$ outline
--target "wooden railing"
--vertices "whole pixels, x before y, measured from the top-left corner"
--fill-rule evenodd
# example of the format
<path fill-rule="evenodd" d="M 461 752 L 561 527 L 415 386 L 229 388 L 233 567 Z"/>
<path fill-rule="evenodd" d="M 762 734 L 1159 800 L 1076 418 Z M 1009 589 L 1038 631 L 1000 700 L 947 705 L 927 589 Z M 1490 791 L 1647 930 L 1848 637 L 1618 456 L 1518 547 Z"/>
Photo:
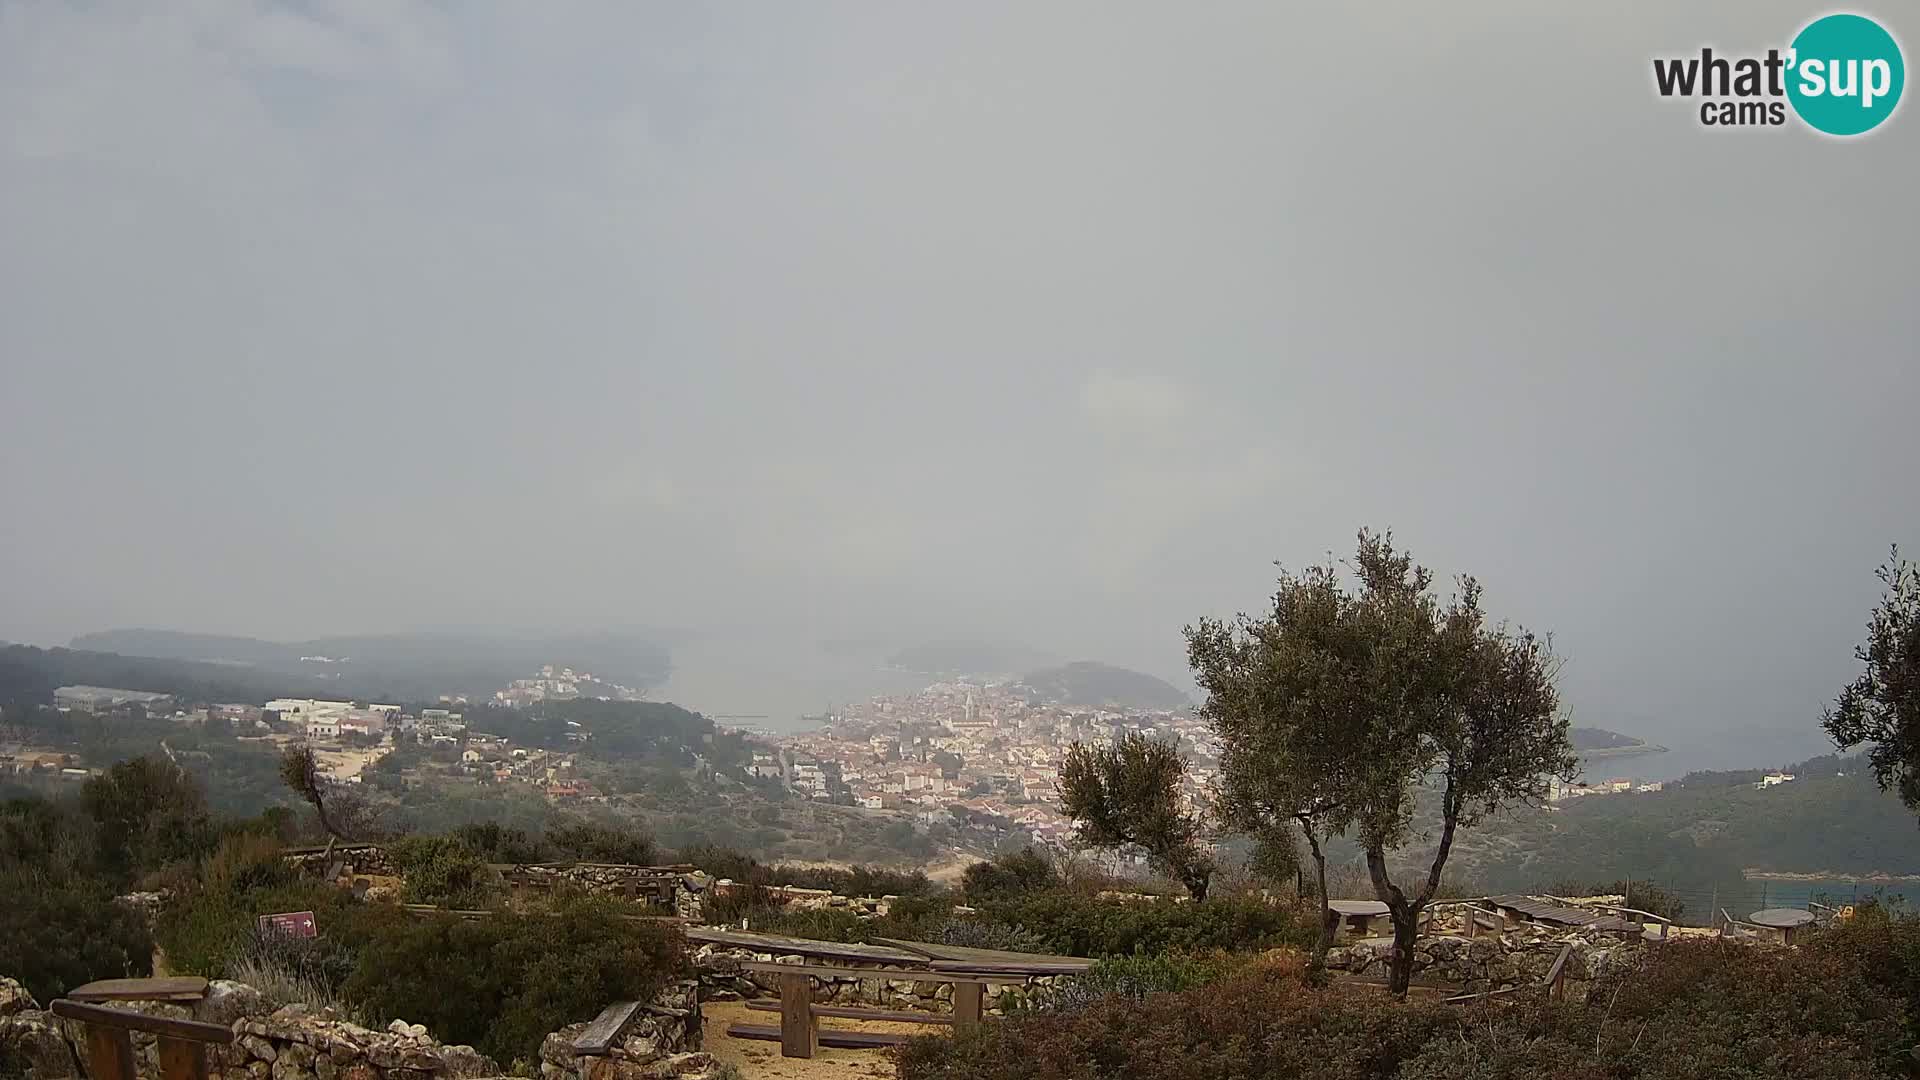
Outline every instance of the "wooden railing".
<path fill-rule="evenodd" d="M 234 1037 L 231 1029 L 211 1023 L 155 1016 L 63 999 L 52 1001 L 50 1009 L 57 1016 L 82 1023 L 85 1027 L 88 1050 L 87 1059 L 91 1080 L 137 1080 L 131 1033 L 140 1032 L 156 1035 L 162 1080 L 208 1080 L 206 1045 L 229 1045 Z"/>

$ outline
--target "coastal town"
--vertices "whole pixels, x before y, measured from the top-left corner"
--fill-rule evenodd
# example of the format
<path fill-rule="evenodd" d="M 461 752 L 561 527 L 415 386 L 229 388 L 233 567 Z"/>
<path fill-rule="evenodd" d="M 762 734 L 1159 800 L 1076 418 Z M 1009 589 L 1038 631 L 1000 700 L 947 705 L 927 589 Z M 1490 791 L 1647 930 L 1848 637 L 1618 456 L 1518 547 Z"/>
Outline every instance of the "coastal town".
<path fill-rule="evenodd" d="M 1148 709 L 1058 702 L 1019 679 L 946 678 L 909 693 L 882 695 L 830 708 L 799 733 L 715 726 L 743 738 L 751 751 L 737 778 L 805 800 L 873 812 L 920 827 L 954 826 L 998 834 L 1023 834 L 1036 844 L 1064 852 L 1073 849 L 1074 825 L 1062 809 L 1056 776 L 1073 744 L 1105 745 L 1131 731 L 1176 745 L 1190 767 L 1179 796 L 1189 807 L 1204 804 L 1218 771 L 1219 747 L 1209 725 L 1190 708 Z M 485 783 L 523 785 L 553 803 L 595 803 L 610 798 L 578 751 L 590 735 L 574 726 L 547 746 L 517 745 L 511 737 L 489 730 L 488 719 L 519 711 L 537 715 L 545 704 L 583 699 L 641 701 L 643 693 L 564 665 L 546 665 L 477 702 L 452 695 L 431 707 L 317 698 L 277 698 L 258 703 L 188 703 L 164 694 L 99 686 L 61 686 L 53 697 L 60 710 L 106 715 L 133 708 L 186 725 L 219 724 L 243 738 L 311 747 L 325 772 L 338 783 L 360 783 L 363 771 L 400 747 L 425 751 L 441 773 Z M 26 745 L 0 746 L 0 771 L 49 773 L 74 781 L 92 775 L 91 763 Z M 1550 785 L 1548 809 L 1577 798 L 1659 792 L 1662 782 L 1585 778 Z M 1773 787 L 1795 779 L 1785 772 L 1764 775 L 1754 786 Z"/>

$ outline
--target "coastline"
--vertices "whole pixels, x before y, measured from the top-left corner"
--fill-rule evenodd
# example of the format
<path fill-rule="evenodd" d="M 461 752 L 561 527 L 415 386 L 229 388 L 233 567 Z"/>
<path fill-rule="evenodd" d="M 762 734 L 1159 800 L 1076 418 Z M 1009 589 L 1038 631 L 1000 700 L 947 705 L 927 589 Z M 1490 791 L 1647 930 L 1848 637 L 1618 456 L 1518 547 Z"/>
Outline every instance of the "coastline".
<path fill-rule="evenodd" d="M 1587 750 L 1575 750 L 1576 756 L 1583 759 L 1591 759 L 1648 755 L 1669 752 L 1669 747 L 1644 742 L 1627 746 L 1609 747 Z"/>

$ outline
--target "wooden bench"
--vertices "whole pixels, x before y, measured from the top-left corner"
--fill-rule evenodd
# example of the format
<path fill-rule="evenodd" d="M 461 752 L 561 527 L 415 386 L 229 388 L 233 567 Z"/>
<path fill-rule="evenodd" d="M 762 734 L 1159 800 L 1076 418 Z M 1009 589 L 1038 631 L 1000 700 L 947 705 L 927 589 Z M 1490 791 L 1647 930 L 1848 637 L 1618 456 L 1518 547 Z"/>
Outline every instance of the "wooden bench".
<path fill-rule="evenodd" d="M 641 1003 L 637 1001 L 615 1002 L 607 1007 L 576 1036 L 571 1045 L 573 1052 L 580 1056 L 606 1056 L 628 1026 L 641 1010 Z"/>
<path fill-rule="evenodd" d="M 88 1074 L 91 1080 L 137 1080 L 131 1033 L 137 1031 L 157 1036 L 161 1080 L 208 1080 L 205 1045 L 229 1045 L 234 1037 L 232 1029 L 216 1024 L 154 1016 L 64 999 L 53 1000 L 49 1010 L 57 1016 L 84 1024 L 88 1045 Z"/>
<path fill-rule="evenodd" d="M 969 971 L 939 971 L 928 969 L 892 970 L 809 964 L 787 964 L 757 961 L 741 963 L 741 970 L 779 975 L 780 1002 L 776 1005 L 760 1006 L 767 1011 L 778 1010 L 782 1016 L 779 1027 L 735 1023 L 727 1029 L 730 1037 L 780 1041 L 783 1057 L 812 1058 L 821 1044 L 833 1048 L 860 1048 L 897 1045 L 907 1037 L 891 1034 L 821 1030 L 817 1020 L 821 1016 L 951 1025 L 959 1030 L 980 1024 L 984 1010 L 984 993 L 987 985 L 1026 985 L 1033 975 Z M 866 1010 L 813 1004 L 812 979 L 854 978 L 953 984 L 953 1014 L 950 1018 L 892 1010 Z"/>
<path fill-rule="evenodd" d="M 906 1042 L 908 1037 L 900 1034 L 868 1032 L 824 1030 L 817 1032 L 816 1046 L 832 1049 L 871 1049 L 897 1046 Z M 813 1053 L 801 1054 L 787 1053 L 785 1036 L 781 1027 L 735 1023 L 728 1028 L 730 1037 L 771 1041 L 781 1041 L 783 1045 L 782 1054 L 788 1057 L 812 1057 Z"/>
<path fill-rule="evenodd" d="M 165 977 L 155 978 L 108 979 L 87 983 L 68 992 L 67 999 L 85 1003 L 98 1003 L 116 1001 L 144 1001 L 187 1002 L 203 1000 L 206 996 L 209 984 L 207 979 L 200 977 Z"/>
<path fill-rule="evenodd" d="M 918 1023 L 940 1025 L 952 1025 L 954 1021 L 952 1015 L 904 1010 L 898 1010 L 813 1004 L 811 1010 L 813 1016 L 908 1023 Z M 780 1012 L 782 1007 L 778 1001 L 751 1001 L 746 1003 L 746 1008 L 755 1011 Z"/>

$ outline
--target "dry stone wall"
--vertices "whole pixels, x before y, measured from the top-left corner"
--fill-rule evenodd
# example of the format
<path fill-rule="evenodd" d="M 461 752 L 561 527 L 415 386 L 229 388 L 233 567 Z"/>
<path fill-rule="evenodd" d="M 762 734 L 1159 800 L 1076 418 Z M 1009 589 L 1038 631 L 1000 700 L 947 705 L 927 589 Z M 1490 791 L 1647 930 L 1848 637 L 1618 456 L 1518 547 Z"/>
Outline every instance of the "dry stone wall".
<path fill-rule="evenodd" d="M 499 1064 L 469 1046 L 440 1044 L 422 1026 L 397 1020 L 381 1031 L 351 1023 L 333 1012 L 296 1004 L 274 1008 L 254 987 L 216 980 L 205 999 L 190 1007 L 168 1003 L 120 1003 L 113 1007 L 159 1016 L 198 1020 L 230 1027 L 237 1035 L 231 1046 L 207 1046 L 208 1076 L 217 1080 L 467 1080 L 504 1074 Z M 574 1059 L 569 1043 L 585 1025 L 577 1023 L 549 1036 L 541 1048 L 541 1072 L 549 1080 L 633 1080 L 673 1076 L 700 1077 L 712 1062 L 701 1052 L 697 981 L 688 978 L 669 987 L 637 1017 L 609 1057 Z M 79 1080 L 90 1075 L 85 1027 L 45 1012 L 17 982 L 0 977 L 0 1074 L 34 1080 Z M 137 1032 L 132 1037 L 140 1080 L 159 1080 L 155 1037 Z"/>
<path fill-rule="evenodd" d="M 832 966 L 860 969 L 861 974 L 844 976 L 810 976 L 815 1004 L 860 1005 L 938 1013 L 951 1013 L 953 984 L 912 977 L 916 973 L 904 965 L 835 958 Z M 708 944 L 697 949 L 692 956 L 704 1000 L 725 1001 L 779 997 L 779 973 L 744 970 L 741 965 L 747 962 L 774 962 L 790 964 L 819 964 L 819 959 L 791 953 L 760 953 L 745 948 Z M 1015 1000 L 1004 986 L 989 984 L 985 991 L 987 1009 L 996 1011 Z M 1054 977 L 1039 977 L 1032 980 L 1035 987 L 1051 986 Z"/>
<path fill-rule="evenodd" d="M 1496 935 L 1490 933 L 1472 938 L 1442 935 L 1420 937 L 1415 950 L 1414 974 L 1427 980 L 1461 987 L 1464 992 L 1478 992 L 1537 983 L 1544 979 L 1564 946 L 1573 946 L 1565 971 L 1568 999 L 1583 1000 L 1590 982 L 1617 964 L 1634 962 L 1644 944 L 1612 933 L 1593 931 L 1553 932 L 1537 928 Z M 1350 973 L 1383 975 L 1392 949 L 1390 941 L 1360 943 L 1333 949 L 1328 953 L 1328 967 Z"/>

